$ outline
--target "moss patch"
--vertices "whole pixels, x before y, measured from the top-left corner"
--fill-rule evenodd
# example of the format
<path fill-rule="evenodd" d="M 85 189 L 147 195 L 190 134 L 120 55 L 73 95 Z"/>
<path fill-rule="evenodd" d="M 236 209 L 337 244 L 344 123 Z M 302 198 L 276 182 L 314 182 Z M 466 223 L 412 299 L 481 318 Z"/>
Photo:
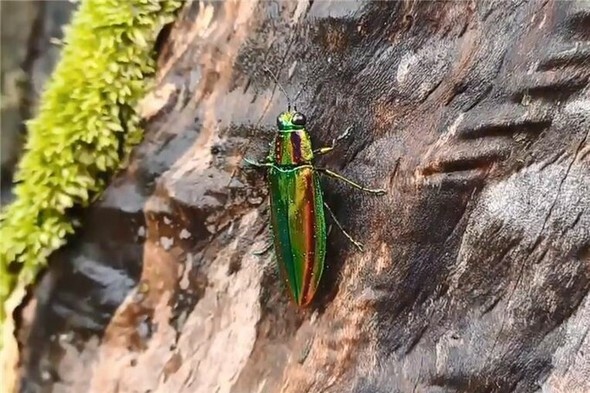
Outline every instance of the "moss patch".
<path fill-rule="evenodd" d="M 135 108 L 149 87 L 146 77 L 154 73 L 155 62 L 153 54 L 155 40 L 161 27 L 170 20 L 181 2 L 174 0 L 84 0 L 65 32 L 65 43 L 60 60 L 41 98 L 38 116 L 27 123 L 28 135 L 25 151 L 16 174 L 15 201 L 4 209 L 0 216 L 0 301 L 4 305 L 0 310 L 0 324 L 5 318 L 4 302 L 17 285 L 29 285 L 45 265 L 50 254 L 65 243 L 66 236 L 74 232 L 76 221 L 66 213 L 74 206 L 87 206 L 91 197 L 104 189 L 106 176 L 117 169 L 132 147 L 140 141 L 142 134 Z"/>

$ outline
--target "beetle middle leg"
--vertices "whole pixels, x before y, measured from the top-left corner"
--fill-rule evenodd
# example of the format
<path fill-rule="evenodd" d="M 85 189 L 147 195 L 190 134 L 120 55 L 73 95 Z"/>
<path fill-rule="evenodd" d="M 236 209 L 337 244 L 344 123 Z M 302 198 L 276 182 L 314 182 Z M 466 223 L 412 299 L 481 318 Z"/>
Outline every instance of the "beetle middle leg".
<path fill-rule="evenodd" d="M 387 192 L 383 189 L 373 189 L 365 187 L 339 174 L 328 169 L 322 168 L 315 168 L 319 172 L 325 174 L 329 176 L 345 182 L 354 187 L 362 191 L 379 195 L 383 195 Z"/>
<path fill-rule="evenodd" d="M 338 220 L 333 212 L 327 204 L 328 203 L 324 202 L 324 205 L 326 209 L 329 213 L 336 225 L 345 236 L 359 251 L 363 251 L 363 244 L 357 241 L 349 234 L 346 231 L 342 226 Z"/>
<path fill-rule="evenodd" d="M 349 136 L 351 129 L 352 131 L 353 126 L 349 126 L 343 133 L 334 139 L 333 138 L 331 146 L 329 146 L 313 150 L 314 155 L 320 155 L 325 154 L 334 150 L 337 145 L 341 140 L 345 139 Z"/>

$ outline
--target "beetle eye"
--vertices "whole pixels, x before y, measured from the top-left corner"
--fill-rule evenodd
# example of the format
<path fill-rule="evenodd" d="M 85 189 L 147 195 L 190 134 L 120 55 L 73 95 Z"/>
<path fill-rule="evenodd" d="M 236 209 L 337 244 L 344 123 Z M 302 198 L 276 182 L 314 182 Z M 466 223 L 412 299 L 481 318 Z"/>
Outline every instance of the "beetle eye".
<path fill-rule="evenodd" d="M 281 116 L 278 116 L 276 119 L 276 123 L 278 128 L 281 128 L 282 126 Z"/>
<path fill-rule="evenodd" d="M 292 121 L 292 124 L 300 126 L 305 126 L 306 120 L 306 119 L 304 115 L 300 113 L 295 113 L 292 118 L 291 123 Z"/>

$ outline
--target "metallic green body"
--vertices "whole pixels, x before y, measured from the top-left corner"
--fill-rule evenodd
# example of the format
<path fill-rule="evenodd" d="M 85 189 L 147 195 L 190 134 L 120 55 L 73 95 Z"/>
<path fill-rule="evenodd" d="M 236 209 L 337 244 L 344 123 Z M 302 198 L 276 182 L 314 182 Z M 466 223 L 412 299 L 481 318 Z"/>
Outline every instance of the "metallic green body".
<path fill-rule="evenodd" d="M 322 194 L 318 175 L 311 165 L 301 165 L 291 168 L 283 168 L 279 166 L 271 166 L 268 171 L 270 187 L 271 219 L 276 257 L 283 278 L 295 303 L 300 306 L 306 306 L 311 302 L 316 292 L 323 271 L 326 248 L 326 227 Z"/>
<path fill-rule="evenodd" d="M 286 283 L 292 298 L 297 305 L 306 306 L 311 302 L 316 292 L 323 271 L 326 248 L 326 226 L 322 193 L 318 174 L 312 165 L 313 153 L 310 138 L 304 127 L 292 123 L 293 115 L 297 112 L 286 111 L 278 118 L 278 131 L 266 162 L 273 164 L 268 169 L 268 175 L 270 190 L 271 221 L 277 262 L 283 279 Z"/>
<path fill-rule="evenodd" d="M 329 212 L 335 223 L 342 232 L 358 249 L 362 251 L 362 244 L 354 240 L 342 227 L 331 210 L 324 203 L 319 178 L 320 173 L 342 181 L 360 190 L 378 195 L 385 195 L 385 190 L 367 188 L 327 169 L 317 168 L 312 163 L 315 154 L 324 154 L 333 150 L 337 141 L 347 136 L 349 130 L 333 141 L 331 146 L 313 151 L 309 135 L 305 129 L 305 117 L 300 113 L 289 110 L 280 114 L 277 120 L 278 130 L 266 161 L 261 163 L 245 160 L 251 165 L 261 168 L 267 168 L 270 193 L 271 221 L 276 256 L 280 272 L 295 303 L 299 306 L 306 306 L 311 303 L 316 293 L 323 272 L 326 249 L 326 228 L 325 211 Z"/>

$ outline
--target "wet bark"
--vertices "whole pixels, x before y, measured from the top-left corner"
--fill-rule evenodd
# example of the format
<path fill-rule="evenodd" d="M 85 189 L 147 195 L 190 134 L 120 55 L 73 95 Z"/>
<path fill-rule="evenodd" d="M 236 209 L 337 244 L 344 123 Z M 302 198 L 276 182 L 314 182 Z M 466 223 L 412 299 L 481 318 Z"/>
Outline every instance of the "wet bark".
<path fill-rule="evenodd" d="M 100 200 L 84 213 L 84 228 L 56 255 L 27 308 L 21 326 L 23 391 L 40 392 L 532 392 L 584 392 L 590 390 L 590 233 L 590 161 L 588 135 L 590 128 L 590 8 L 587 2 L 532 1 L 500 2 L 241 2 L 187 3 L 160 48 L 158 86 L 142 106 L 147 132 L 128 169 L 116 176 Z M 288 102 L 262 68 L 274 70 L 290 95 L 297 96 L 297 108 L 306 114 L 314 145 L 324 146 L 352 124 L 352 136 L 317 163 L 371 186 L 387 188 L 388 195 L 376 198 L 325 178 L 325 197 L 344 226 L 366 246 L 361 254 L 335 229 L 329 234 L 327 264 L 319 295 L 311 308 L 301 311 L 291 305 L 276 272 L 272 253 L 254 255 L 268 242 L 268 200 L 263 175 L 242 168 L 242 156 L 262 158 L 274 131 L 275 118 Z"/>

